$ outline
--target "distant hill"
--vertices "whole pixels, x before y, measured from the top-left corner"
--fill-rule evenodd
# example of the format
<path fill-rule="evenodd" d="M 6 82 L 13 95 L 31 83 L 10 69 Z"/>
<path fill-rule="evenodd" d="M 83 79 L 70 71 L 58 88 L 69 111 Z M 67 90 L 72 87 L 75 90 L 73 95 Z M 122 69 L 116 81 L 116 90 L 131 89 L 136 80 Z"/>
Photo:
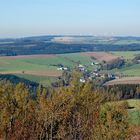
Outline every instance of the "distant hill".
<path fill-rule="evenodd" d="M 34 37 L 28 37 L 16 39 L 0 39 L 0 55 L 20 55 L 39 54 L 52 54 L 71 53 L 79 52 L 96 51 L 129 51 L 131 50 L 136 51 L 140 50 L 140 37 L 104 37 L 86 36 L 38 36 Z"/>

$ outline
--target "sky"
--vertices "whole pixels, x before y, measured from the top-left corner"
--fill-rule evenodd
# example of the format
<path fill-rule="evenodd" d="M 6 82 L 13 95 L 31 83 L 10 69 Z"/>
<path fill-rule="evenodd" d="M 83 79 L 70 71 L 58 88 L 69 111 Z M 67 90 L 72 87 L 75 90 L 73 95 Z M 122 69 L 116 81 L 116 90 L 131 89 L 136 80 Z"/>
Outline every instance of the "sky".
<path fill-rule="evenodd" d="M 35 36 L 38 35 L 55 35 L 53 34 L 60 35 L 58 34 L 65 35 L 86 35 L 109 36 L 140 36 L 140 0 L 0 0 L 0 38 L 11 37 Z"/>

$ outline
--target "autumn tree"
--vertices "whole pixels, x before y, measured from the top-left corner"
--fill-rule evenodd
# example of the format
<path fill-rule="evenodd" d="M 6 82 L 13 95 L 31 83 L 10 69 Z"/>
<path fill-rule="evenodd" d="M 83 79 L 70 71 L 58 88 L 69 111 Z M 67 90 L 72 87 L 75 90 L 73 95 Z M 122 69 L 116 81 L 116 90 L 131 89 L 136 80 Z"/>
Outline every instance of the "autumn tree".
<path fill-rule="evenodd" d="M 126 102 L 120 102 L 122 103 L 116 102 L 110 102 L 112 103 L 107 103 L 104 105 L 103 106 L 100 112 L 100 115 L 98 125 L 96 127 L 96 132 L 94 136 L 93 135 L 93 139 L 98 139 L 105 140 L 103 139 L 112 140 L 126 140 L 131 139 L 132 134 L 132 130 L 129 124 L 129 119 L 127 110 L 128 106 L 128 103 Z"/>

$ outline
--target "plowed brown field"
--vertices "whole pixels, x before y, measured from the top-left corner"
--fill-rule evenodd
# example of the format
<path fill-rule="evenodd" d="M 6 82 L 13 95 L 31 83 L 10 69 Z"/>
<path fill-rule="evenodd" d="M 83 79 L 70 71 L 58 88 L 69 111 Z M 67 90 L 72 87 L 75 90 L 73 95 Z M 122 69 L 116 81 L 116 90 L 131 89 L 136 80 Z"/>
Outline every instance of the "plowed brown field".
<path fill-rule="evenodd" d="M 124 77 L 126 78 L 117 79 L 110 81 L 104 84 L 107 85 L 115 85 L 128 84 L 132 84 L 130 85 L 135 84 L 140 84 L 140 77 Z"/>
<path fill-rule="evenodd" d="M 95 58 L 99 61 L 103 61 L 110 62 L 114 60 L 119 58 L 119 57 L 114 55 L 110 53 L 104 52 L 84 52 L 86 53 L 81 53 L 81 55 L 86 56 L 94 57 Z"/>

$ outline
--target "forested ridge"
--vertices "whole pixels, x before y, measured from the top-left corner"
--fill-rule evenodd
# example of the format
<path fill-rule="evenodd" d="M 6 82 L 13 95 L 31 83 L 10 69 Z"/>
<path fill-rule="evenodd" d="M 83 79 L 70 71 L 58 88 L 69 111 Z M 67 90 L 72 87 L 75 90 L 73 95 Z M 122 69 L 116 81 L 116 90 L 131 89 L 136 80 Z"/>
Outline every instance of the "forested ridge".
<path fill-rule="evenodd" d="M 0 55 L 13 56 L 18 55 L 22 55 L 41 54 L 54 54 L 73 53 L 79 52 L 96 51 L 136 51 L 140 50 L 140 38 L 138 37 L 109 37 L 111 38 L 104 37 L 84 36 L 37 36 L 35 37 L 29 37 L 14 39 L 0 39 Z M 70 43 L 69 41 L 65 43 L 65 37 L 72 38 L 72 40 Z M 62 40 L 61 39 L 58 41 L 55 41 L 55 39 L 57 40 L 57 38 L 62 38 Z M 64 42 L 61 42 L 63 40 L 64 38 Z M 123 43 L 118 43 L 121 42 Z"/>
<path fill-rule="evenodd" d="M 39 86 L 37 90 L 34 94 L 31 94 L 27 87 L 21 83 L 14 85 L 12 83 L 5 81 L 1 81 L 0 86 L 0 138 L 7 140 L 39 140 L 37 139 L 44 140 L 95 140 L 127 140 L 133 138 L 133 136 L 138 135 L 138 131 L 135 131 L 134 126 L 129 123 L 128 113 L 127 111 L 128 105 L 125 101 L 116 105 L 111 103 L 120 100 L 112 90 L 112 94 L 103 88 L 98 88 L 94 86 L 94 84 L 89 81 L 85 83 L 78 83 L 78 78 L 75 74 L 68 87 L 64 87 L 62 86 L 58 88 L 46 88 Z"/>

